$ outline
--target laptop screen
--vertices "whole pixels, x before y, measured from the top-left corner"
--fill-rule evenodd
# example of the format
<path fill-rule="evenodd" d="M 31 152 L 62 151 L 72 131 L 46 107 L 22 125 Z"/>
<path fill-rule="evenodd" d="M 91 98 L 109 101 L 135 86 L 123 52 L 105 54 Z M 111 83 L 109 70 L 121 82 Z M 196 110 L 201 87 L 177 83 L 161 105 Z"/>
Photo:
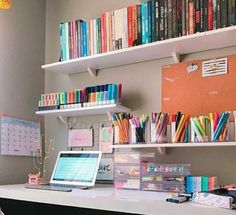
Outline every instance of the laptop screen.
<path fill-rule="evenodd" d="M 88 186 L 94 186 L 101 157 L 101 152 L 95 151 L 63 151 L 65 152 L 60 152 L 57 159 L 51 179 L 50 183 L 63 184 L 73 185 Z"/>

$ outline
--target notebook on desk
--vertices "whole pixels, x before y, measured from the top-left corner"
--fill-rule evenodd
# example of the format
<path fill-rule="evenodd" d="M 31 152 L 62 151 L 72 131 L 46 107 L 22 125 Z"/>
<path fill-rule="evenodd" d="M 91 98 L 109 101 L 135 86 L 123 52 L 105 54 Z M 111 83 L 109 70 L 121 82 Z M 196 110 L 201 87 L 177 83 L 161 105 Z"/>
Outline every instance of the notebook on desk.
<path fill-rule="evenodd" d="M 26 188 L 37 189 L 64 191 L 70 192 L 73 188 L 77 188 L 84 189 L 94 186 L 98 170 L 99 165 L 101 158 L 101 151 L 61 151 L 58 155 L 57 160 L 55 164 L 53 172 L 51 176 L 50 183 L 46 184 L 34 185 L 26 185 Z"/>

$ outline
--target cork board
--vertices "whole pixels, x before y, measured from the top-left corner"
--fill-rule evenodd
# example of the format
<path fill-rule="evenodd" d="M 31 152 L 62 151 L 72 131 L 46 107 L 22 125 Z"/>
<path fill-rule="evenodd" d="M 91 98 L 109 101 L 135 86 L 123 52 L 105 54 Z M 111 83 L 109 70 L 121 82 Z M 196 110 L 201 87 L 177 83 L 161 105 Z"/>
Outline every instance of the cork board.
<path fill-rule="evenodd" d="M 179 111 L 190 114 L 192 116 L 196 116 L 206 114 L 210 112 L 219 112 L 236 110 L 236 55 L 226 57 L 228 58 L 227 67 L 228 73 L 220 75 L 207 77 L 202 77 L 202 60 L 181 63 L 163 66 L 162 71 L 162 112 L 175 113 Z M 187 68 L 191 65 L 196 65 L 199 67 L 196 71 L 188 73 Z"/>

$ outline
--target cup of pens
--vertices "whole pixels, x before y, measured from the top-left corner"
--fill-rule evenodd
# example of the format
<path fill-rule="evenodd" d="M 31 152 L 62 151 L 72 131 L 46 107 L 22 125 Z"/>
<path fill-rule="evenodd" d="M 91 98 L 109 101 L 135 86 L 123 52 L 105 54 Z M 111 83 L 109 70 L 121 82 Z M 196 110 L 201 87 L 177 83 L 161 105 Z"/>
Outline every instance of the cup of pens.
<path fill-rule="evenodd" d="M 148 119 L 149 117 L 147 115 L 143 114 L 141 116 L 137 117 L 131 117 L 133 118 L 129 119 L 130 125 L 130 142 L 133 144 L 142 143 L 146 143 L 146 131 Z"/>
<path fill-rule="evenodd" d="M 150 117 L 151 123 L 151 143 L 166 143 L 167 141 L 167 127 L 169 120 L 169 116 L 167 113 L 163 113 L 159 112 L 161 113 L 151 113 Z"/>
<path fill-rule="evenodd" d="M 131 115 L 130 114 L 122 113 L 117 113 L 112 116 L 112 120 L 114 127 L 114 132 L 115 136 L 114 140 L 115 144 L 128 144 L 129 142 L 129 120 L 131 117 Z"/>
<path fill-rule="evenodd" d="M 209 113 L 209 115 L 201 116 L 197 117 L 193 117 L 190 119 L 191 123 L 191 142 L 205 142 L 210 141 L 214 142 L 223 141 L 227 141 L 229 136 L 228 128 L 229 126 L 229 122 L 230 112 L 227 111 L 220 114 L 217 112 L 213 113 Z"/>

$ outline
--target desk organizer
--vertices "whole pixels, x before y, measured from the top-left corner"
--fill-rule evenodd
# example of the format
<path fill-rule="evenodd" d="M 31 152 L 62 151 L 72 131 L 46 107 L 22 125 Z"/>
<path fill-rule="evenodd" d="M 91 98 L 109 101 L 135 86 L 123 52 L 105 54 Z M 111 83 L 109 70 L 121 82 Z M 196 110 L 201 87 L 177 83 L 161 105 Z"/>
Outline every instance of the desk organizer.
<path fill-rule="evenodd" d="M 185 192 L 186 189 L 185 184 L 185 177 L 190 174 L 190 164 L 164 164 L 146 163 L 142 163 L 141 172 L 141 189 L 145 191 L 152 191 L 173 192 Z"/>
<path fill-rule="evenodd" d="M 155 157 L 155 153 L 115 153 L 114 156 L 114 187 L 118 189 L 129 189 L 140 190 L 141 169 L 141 164 L 144 162 L 153 162 Z"/>

